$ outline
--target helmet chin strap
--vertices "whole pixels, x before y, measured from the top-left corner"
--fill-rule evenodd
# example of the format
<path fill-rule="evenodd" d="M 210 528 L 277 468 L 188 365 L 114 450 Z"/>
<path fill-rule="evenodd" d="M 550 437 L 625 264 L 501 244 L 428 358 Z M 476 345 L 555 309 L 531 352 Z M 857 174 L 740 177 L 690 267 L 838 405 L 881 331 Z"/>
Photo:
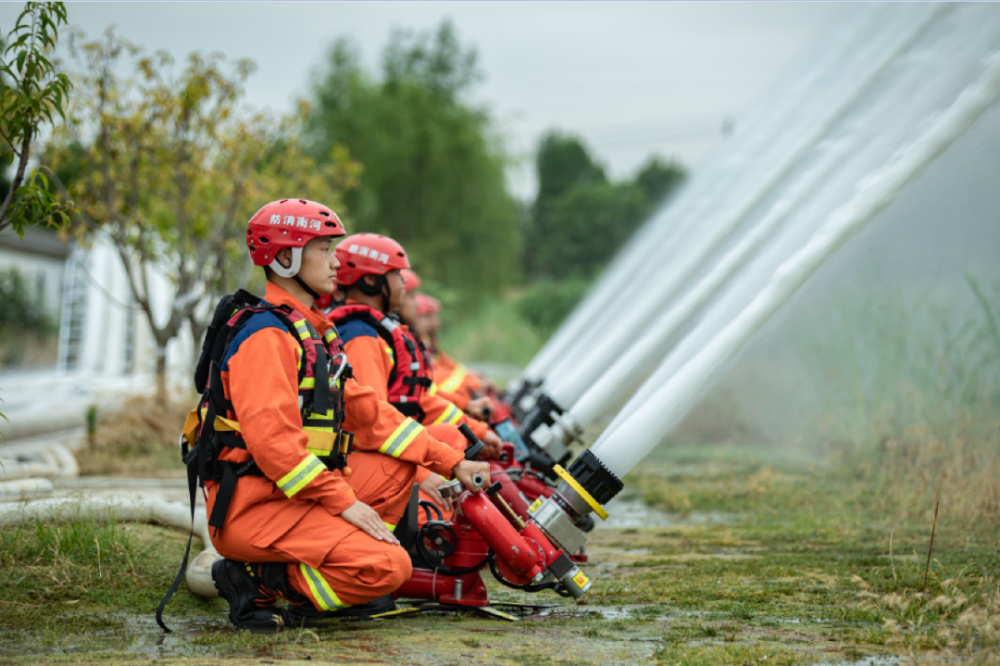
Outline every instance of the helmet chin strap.
<path fill-rule="evenodd" d="M 302 278 L 297 274 L 292 277 L 298 284 L 300 286 L 315 300 L 319 299 L 320 295 L 308 286 Z"/>
<path fill-rule="evenodd" d="M 291 248 L 291 262 L 289 266 L 284 266 L 276 255 L 270 264 L 270 268 L 278 275 L 285 278 L 292 278 L 300 286 L 315 300 L 320 298 L 320 295 L 307 285 L 301 278 L 299 274 L 302 262 L 302 247 Z"/>
<path fill-rule="evenodd" d="M 362 278 L 356 281 L 353 285 L 359 288 L 361 292 L 369 296 L 380 296 L 382 299 L 382 312 L 389 315 L 389 308 L 391 301 L 391 290 L 385 275 L 375 275 L 375 285 L 370 285 Z"/>
<path fill-rule="evenodd" d="M 391 290 L 385 275 L 381 275 L 381 294 L 383 301 L 383 306 L 382 310 L 385 314 L 389 314 L 391 299 Z"/>

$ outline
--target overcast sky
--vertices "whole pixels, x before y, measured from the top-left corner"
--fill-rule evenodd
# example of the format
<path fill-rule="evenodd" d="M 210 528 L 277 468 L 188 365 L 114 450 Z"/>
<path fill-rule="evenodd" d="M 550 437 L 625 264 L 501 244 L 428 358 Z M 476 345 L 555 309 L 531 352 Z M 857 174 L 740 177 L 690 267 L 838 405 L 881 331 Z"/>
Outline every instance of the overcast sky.
<path fill-rule="evenodd" d="M 552 127 L 581 134 L 614 177 L 629 175 L 652 153 L 675 158 L 695 168 L 719 141 L 724 118 L 737 122 L 780 76 L 845 10 L 844 5 L 813 3 L 440 2 L 248 3 L 69 3 L 69 21 L 96 38 L 108 25 L 116 24 L 121 35 L 148 49 L 166 48 L 178 59 L 192 50 L 220 51 L 230 58 L 250 57 L 259 66 L 247 89 L 250 104 L 280 110 L 291 109 L 294 99 L 308 94 L 309 76 L 339 36 L 356 39 L 369 65 L 375 66 L 392 27 L 426 30 L 451 17 L 463 43 L 476 45 L 486 78 L 477 88 L 473 99 L 490 107 L 511 152 L 522 159 L 522 166 L 511 173 L 511 182 L 518 196 L 530 197 L 535 187 L 529 158 L 540 134 Z M 0 28 L 7 33 L 22 3 L 1 3 Z"/>

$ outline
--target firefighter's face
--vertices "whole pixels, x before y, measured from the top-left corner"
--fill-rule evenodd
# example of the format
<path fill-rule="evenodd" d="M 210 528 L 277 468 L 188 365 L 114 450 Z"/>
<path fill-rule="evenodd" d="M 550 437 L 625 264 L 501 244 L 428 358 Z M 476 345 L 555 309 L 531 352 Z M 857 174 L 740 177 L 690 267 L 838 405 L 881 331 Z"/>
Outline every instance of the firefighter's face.
<path fill-rule="evenodd" d="M 389 312 L 394 313 L 400 312 L 404 296 L 404 289 L 405 281 L 399 269 L 394 269 L 387 272 L 385 276 L 390 290 L 390 297 Z"/>
<path fill-rule="evenodd" d="M 336 273 L 341 264 L 336 257 L 334 239 L 330 237 L 321 237 L 313 239 L 306 244 L 303 250 L 302 263 L 299 274 L 302 280 L 312 289 L 319 294 L 324 295 L 333 293 L 336 288 Z"/>

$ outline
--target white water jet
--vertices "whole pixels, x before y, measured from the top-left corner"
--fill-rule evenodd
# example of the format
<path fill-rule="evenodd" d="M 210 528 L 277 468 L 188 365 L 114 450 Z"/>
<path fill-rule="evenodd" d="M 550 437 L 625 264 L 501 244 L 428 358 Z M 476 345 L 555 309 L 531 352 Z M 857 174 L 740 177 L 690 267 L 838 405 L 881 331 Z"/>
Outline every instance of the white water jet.
<path fill-rule="evenodd" d="M 813 151 L 816 155 L 804 174 L 783 187 L 766 212 L 734 246 L 691 288 L 684 292 L 674 306 L 665 310 L 639 331 L 639 339 L 625 349 L 613 365 L 602 372 L 599 381 L 593 381 L 588 366 L 578 366 L 573 372 L 551 387 L 551 393 L 565 405 L 572 405 L 568 415 L 577 426 L 584 428 L 605 412 L 619 394 L 628 393 L 646 368 L 657 362 L 667 350 L 667 345 L 754 257 L 762 245 L 770 241 L 776 232 L 824 183 L 846 160 L 849 145 L 862 143 L 865 132 L 879 132 L 878 126 L 857 128 L 853 133 L 841 123 L 825 136 Z M 943 13 L 944 8 L 935 8 L 908 33 L 898 40 L 865 75 L 866 86 L 870 88 L 891 63 L 913 46 L 916 42 Z M 863 91 L 863 87 L 856 87 L 850 101 L 855 103 Z"/>
<path fill-rule="evenodd" d="M 698 237 L 684 246 L 685 252 L 677 264 L 664 264 L 663 247 L 653 242 L 645 242 L 642 256 L 631 265 L 632 271 L 621 282 L 622 287 L 630 280 L 645 287 L 638 300 L 617 311 L 613 327 L 602 327 L 600 336 L 579 338 L 563 350 L 560 358 L 546 375 L 546 391 L 562 407 L 571 405 L 581 386 L 590 386 L 606 368 L 607 361 L 628 346 L 651 312 L 658 312 L 678 296 L 678 292 L 703 270 L 708 260 L 723 247 L 746 222 L 751 213 L 776 191 L 816 145 L 855 105 L 887 68 L 950 8 L 945 5 L 920 7 L 916 20 L 907 14 L 893 18 L 906 24 L 902 37 L 894 40 L 875 40 L 863 30 L 853 48 L 864 55 L 859 71 L 852 71 L 845 63 L 832 68 L 846 91 L 840 91 L 838 85 L 828 82 L 818 88 L 814 81 L 822 79 L 822 72 L 802 81 L 789 111 L 799 122 L 811 120 L 806 103 L 830 91 L 837 94 L 818 109 L 820 120 L 811 122 L 797 134 L 787 132 L 791 120 L 779 116 L 772 119 L 771 132 L 758 132 L 760 142 L 773 144 L 778 155 L 769 164 L 760 154 L 752 152 L 742 157 L 754 163 L 753 174 L 764 172 L 762 180 L 751 179 L 746 188 L 720 201 L 715 198 L 704 200 L 708 214 L 715 215 L 708 221 L 702 219 L 703 213 L 687 210 L 678 211 L 700 225 Z M 885 30 L 880 21 L 873 21 L 866 28 Z M 708 173 L 707 181 L 718 181 Z"/>
<path fill-rule="evenodd" d="M 713 337 L 736 316 L 765 285 L 766 278 L 788 257 L 804 245 L 816 223 L 853 195 L 857 183 L 878 164 L 884 163 L 889 153 L 909 144 L 921 130 L 956 99 L 981 66 L 983 56 L 994 48 L 1000 38 L 1000 13 L 994 5 L 961 5 L 937 22 L 915 46 L 890 67 L 871 92 L 825 141 L 846 145 L 850 157 L 811 198 L 800 207 L 783 227 L 776 240 L 765 244 L 759 254 L 705 310 L 696 326 L 690 330 L 619 412 L 597 442 L 603 442 L 636 411 L 660 386 L 669 381 Z M 899 11 L 909 11 L 912 6 L 897 5 Z"/>
<path fill-rule="evenodd" d="M 986 61 L 985 70 L 978 80 L 964 89 L 951 106 L 937 117 L 924 132 L 893 159 L 861 180 L 854 195 L 831 214 L 806 245 L 780 266 L 766 286 L 743 311 L 705 345 L 667 381 L 658 388 L 619 426 L 595 445 L 593 453 L 619 477 L 623 476 L 644 458 L 691 407 L 758 330 L 786 303 L 814 272 L 848 240 L 897 198 L 901 190 L 975 123 L 978 118 L 1000 97 L 1000 52 L 994 52 Z"/>
<path fill-rule="evenodd" d="M 761 165 L 781 161 L 786 136 L 790 127 L 809 123 L 809 108 L 819 115 L 827 102 L 825 96 L 853 77 L 851 66 L 867 65 L 873 56 L 864 47 L 871 48 L 876 30 L 886 28 L 886 8 L 875 5 L 862 7 L 851 15 L 843 27 L 815 49 L 815 53 L 801 64 L 760 104 L 739 124 L 735 133 L 666 209 L 659 211 L 622 249 L 600 279 L 521 374 L 523 379 L 540 380 L 569 355 L 569 349 L 593 338 L 593 321 L 617 314 L 617 308 L 624 307 L 617 294 L 631 282 L 647 279 L 660 272 L 676 276 L 677 270 L 671 255 L 685 252 L 708 231 L 704 218 L 718 208 L 720 201 L 740 196 L 751 197 L 760 191 L 756 172 Z M 780 153 L 769 159 L 770 153 Z"/>

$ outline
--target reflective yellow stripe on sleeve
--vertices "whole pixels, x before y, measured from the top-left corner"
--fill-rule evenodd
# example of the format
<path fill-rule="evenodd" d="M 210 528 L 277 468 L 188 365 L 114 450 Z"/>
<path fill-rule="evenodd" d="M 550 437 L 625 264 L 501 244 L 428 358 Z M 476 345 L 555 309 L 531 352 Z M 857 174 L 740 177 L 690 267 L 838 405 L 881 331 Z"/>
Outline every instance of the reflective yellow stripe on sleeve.
<path fill-rule="evenodd" d="M 458 364 L 449 376 L 441 385 L 440 390 L 447 393 L 454 393 L 461 385 L 467 374 L 464 364 Z"/>
<path fill-rule="evenodd" d="M 395 356 L 394 351 L 391 347 L 385 346 L 384 350 L 388 355 L 393 362 L 395 362 Z"/>
<path fill-rule="evenodd" d="M 429 386 L 428 395 L 434 396 L 438 391 L 439 389 L 437 385 L 437 384 L 432 382 L 430 388 Z"/>
<path fill-rule="evenodd" d="M 407 417 L 397 428 L 393 433 L 383 444 L 380 448 L 378 452 L 398 458 L 402 452 L 406 449 L 415 437 L 424 430 L 423 426 L 412 419 Z"/>
<path fill-rule="evenodd" d="M 311 592 L 320 609 L 328 611 L 349 606 L 342 603 L 318 570 L 303 563 L 300 563 L 300 569 L 309 586 Z"/>
<path fill-rule="evenodd" d="M 311 454 L 277 482 L 278 487 L 290 498 L 299 492 L 322 472 L 326 467 L 315 455 Z"/>
<path fill-rule="evenodd" d="M 454 425 L 459 423 L 463 417 L 464 413 L 453 404 L 449 404 L 442 414 L 432 423 L 436 424 L 445 423 Z"/>

